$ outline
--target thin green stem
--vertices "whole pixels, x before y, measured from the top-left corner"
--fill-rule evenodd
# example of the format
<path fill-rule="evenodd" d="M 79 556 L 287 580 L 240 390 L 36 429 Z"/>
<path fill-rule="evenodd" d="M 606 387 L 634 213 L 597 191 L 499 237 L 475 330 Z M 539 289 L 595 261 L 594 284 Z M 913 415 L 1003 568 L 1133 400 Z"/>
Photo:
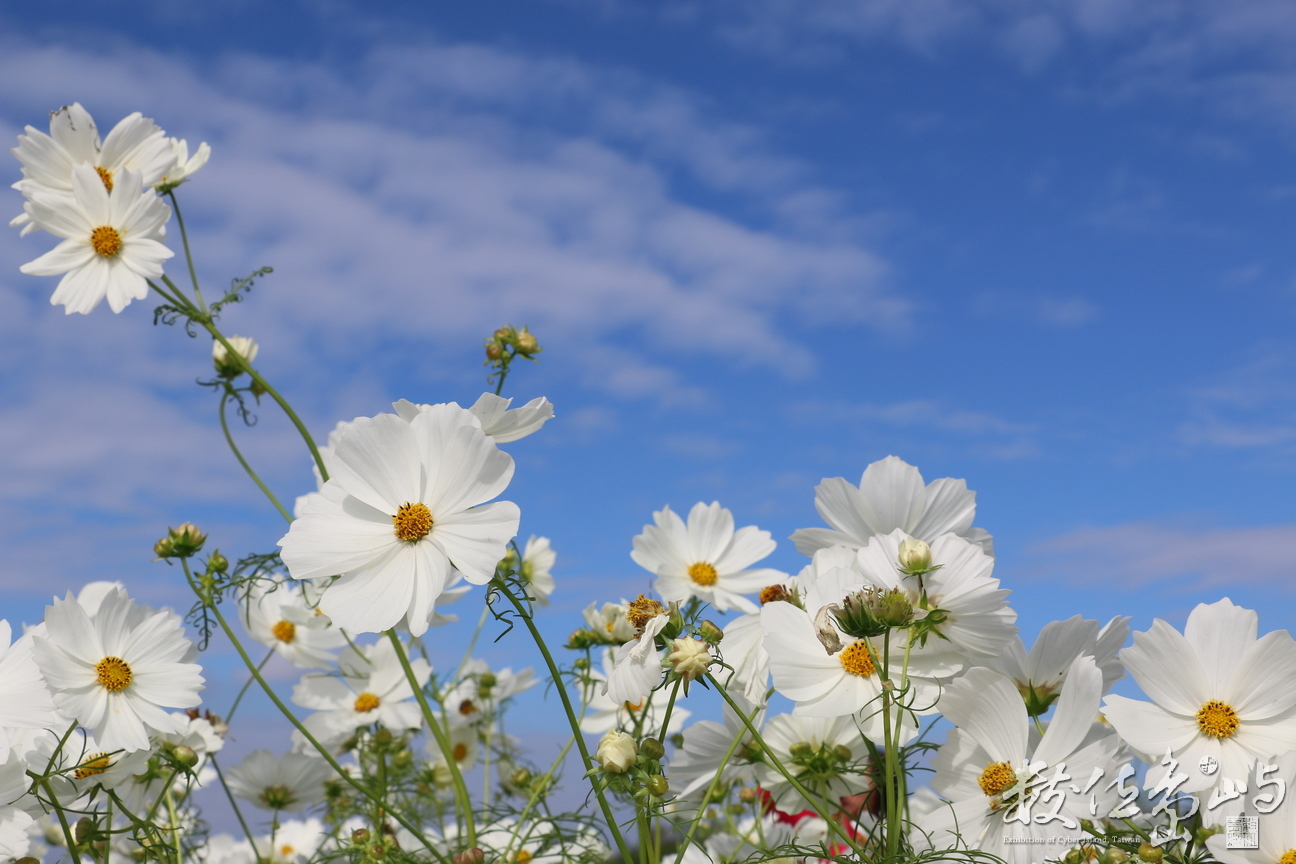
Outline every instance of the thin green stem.
<path fill-rule="evenodd" d="M 262 860 L 260 854 L 257 850 L 255 839 L 244 818 L 234 796 L 228 786 L 214 754 L 209 754 L 209 761 L 216 773 L 233 811 L 252 849 L 258 863 Z"/>
<path fill-rule="evenodd" d="M 366 798 L 377 803 L 381 803 L 374 794 L 349 774 L 337 761 L 329 750 L 321 744 L 282 701 L 254 664 L 217 604 L 213 603 L 200 589 L 195 582 L 186 560 L 182 559 L 185 574 L 193 591 L 213 613 L 219 626 L 234 647 L 247 668 L 251 671 L 253 677 L 275 706 L 317 751 L 341 779 Z M 449 864 L 448 859 L 431 843 L 424 837 L 420 829 L 399 813 L 391 812 L 391 816 L 401 825 L 411 832 L 433 855 L 442 864 Z"/>
<path fill-rule="evenodd" d="M 273 493 L 260 478 L 243 456 L 232 435 L 227 419 L 227 406 L 232 397 L 227 393 L 222 395 L 219 407 L 219 417 L 221 428 L 227 444 L 240 464 L 248 475 L 288 523 L 293 522 L 293 517 L 282 505 Z"/>
<path fill-rule="evenodd" d="M 64 811 L 50 785 L 48 777 L 41 782 L 57 815 L 73 864 L 81 864 L 81 860 L 76 848 L 76 843 Z"/>
<path fill-rule="evenodd" d="M 770 758 L 770 763 L 799 794 L 818 811 L 830 829 L 836 834 L 857 854 L 862 855 L 863 851 L 852 836 L 833 817 L 833 808 L 819 796 L 812 793 L 797 780 L 777 758 Z M 760 746 L 763 752 L 773 755 L 758 731 L 711 672 L 707 671 L 706 676 L 744 724 L 756 743 Z"/>
<path fill-rule="evenodd" d="M 683 679 L 677 677 L 672 688 L 665 711 L 659 735 L 659 740 L 663 740 L 668 736 L 669 725 L 675 702 Z"/>
<path fill-rule="evenodd" d="M 509 589 L 503 579 L 495 578 L 492 583 L 503 596 L 507 598 L 516 610 L 541 653 L 560 699 L 577 744 L 586 772 L 595 771 L 595 764 L 591 757 L 557 665 L 526 607 Z M 630 862 L 633 857 L 613 813 L 601 784 L 596 782 L 592 784 L 606 823 L 612 832 L 623 862 Z"/>
<path fill-rule="evenodd" d="M 206 314 L 207 308 L 202 296 L 185 226 L 174 190 L 169 190 L 167 194 L 171 201 L 180 232 L 189 272 L 197 301 L 201 310 Z"/>
<path fill-rule="evenodd" d="M 454 681 L 458 681 L 462 675 L 472 654 L 479 637 L 483 630 L 489 614 L 489 606 L 484 603 L 481 614 L 454 677 Z"/>
<path fill-rule="evenodd" d="M 446 760 L 452 779 L 453 789 L 459 811 L 464 822 L 468 847 L 476 847 L 476 834 L 471 799 L 457 760 L 454 756 L 453 747 L 446 732 L 441 727 L 413 670 L 403 645 L 395 629 L 385 631 L 393 646 L 424 717 Z"/>
<path fill-rule="evenodd" d="M 688 831 L 678 850 L 674 864 L 682 864 L 684 856 L 691 843 L 695 833 L 705 815 L 706 809 L 714 792 L 718 791 L 720 779 L 725 768 L 743 740 L 743 734 L 737 734 L 715 771 L 713 780 L 707 786 L 698 808 L 698 815 L 692 820 Z M 755 716 L 763 709 L 758 705 L 753 710 L 750 718 L 743 718 L 747 720 L 754 720 Z"/>
<path fill-rule="evenodd" d="M 239 706 L 241 701 L 253 682 L 254 678 L 250 677 L 244 683 L 236 697 L 225 719 L 227 725 Z M 274 655 L 275 651 L 271 648 L 266 656 L 256 668 L 259 673 L 264 667 Z"/>

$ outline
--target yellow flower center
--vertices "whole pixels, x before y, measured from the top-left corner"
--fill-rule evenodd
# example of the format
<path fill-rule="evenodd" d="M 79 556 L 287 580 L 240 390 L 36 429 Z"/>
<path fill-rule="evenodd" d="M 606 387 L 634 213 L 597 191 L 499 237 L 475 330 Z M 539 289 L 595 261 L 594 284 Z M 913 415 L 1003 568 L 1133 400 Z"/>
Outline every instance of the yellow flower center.
<path fill-rule="evenodd" d="M 789 593 L 785 585 L 776 584 L 765 587 L 759 592 L 759 601 L 763 605 L 773 602 L 790 602 Z"/>
<path fill-rule="evenodd" d="M 641 710 L 644 705 L 644 701 L 643 700 L 633 703 L 628 701 L 623 704 L 627 711 L 634 712 Z"/>
<path fill-rule="evenodd" d="M 74 770 L 73 775 L 75 779 L 79 780 L 104 773 L 111 765 L 109 753 L 96 753 L 82 762 L 81 766 Z"/>
<path fill-rule="evenodd" d="M 1016 775 L 1011 766 L 1008 762 L 995 762 L 988 765 L 978 778 L 978 784 L 985 795 L 992 798 L 1000 795 L 1016 783 Z"/>
<path fill-rule="evenodd" d="M 531 852 L 524 849 L 516 852 L 513 858 L 514 864 L 525 864 L 532 859 L 533 856 Z"/>
<path fill-rule="evenodd" d="M 468 754 L 468 749 L 467 745 L 461 742 L 454 745 L 452 752 L 453 757 L 456 762 L 462 762 Z"/>
<path fill-rule="evenodd" d="M 284 643 L 292 643 L 295 638 L 295 624 L 286 620 L 280 620 L 270 629 L 275 638 Z"/>
<path fill-rule="evenodd" d="M 630 624 L 637 630 L 642 630 L 651 619 L 665 612 L 665 607 L 659 602 L 640 594 L 635 600 L 630 602 L 626 617 Z"/>
<path fill-rule="evenodd" d="M 469 699 L 462 700 L 458 710 L 462 716 L 468 716 L 475 713 L 478 713 L 478 710 L 474 703 Z"/>
<path fill-rule="evenodd" d="M 122 245 L 121 236 L 117 230 L 110 226 L 99 226 L 92 230 L 90 238 L 91 245 L 95 252 L 101 256 L 107 258 L 116 256 L 120 252 Z"/>
<path fill-rule="evenodd" d="M 112 191 L 114 185 L 112 172 L 100 166 L 96 166 L 95 169 L 101 180 L 105 188 L 108 192 Z"/>
<path fill-rule="evenodd" d="M 875 665 L 866 642 L 861 641 L 848 644 L 839 654 L 839 660 L 844 670 L 850 674 L 862 677 L 872 676 L 875 672 Z"/>
<path fill-rule="evenodd" d="M 1216 738 L 1227 738 L 1233 736 L 1240 726 L 1240 721 L 1235 710 L 1227 704 L 1218 700 L 1211 700 L 1200 707 L 1195 716 L 1200 730 L 1203 734 Z"/>
<path fill-rule="evenodd" d="M 281 857 L 286 858 L 294 854 L 296 848 L 288 844 L 282 844 L 279 849 Z"/>
<path fill-rule="evenodd" d="M 407 503 L 401 506 L 393 517 L 394 533 L 399 539 L 412 542 L 421 539 L 429 534 L 433 526 L 433 519 L 429 508 L 423 503 Z"/>
<path fill-rule="evenodd" d="M 700 562 L 690 565 L 687 572 L 690 578 L 698 585 L 706 587 L 712 586 L 717 582 L 718 576 L 717 572 L 714 566 L 709 563 L 703 562 Z"/>
<path fill-rule="evenodd" d="M 1279 859 L 1278 864 L 1296 864 L 1296 848 L 1286 850 Z"/>
<path fill-rule="evenodd" d="M 119 692 L 129 686 L 133 679 L 133 674 L 129 665 L 122 659 L 115 657 L 106 657 L 96 664 L 97 681 L 106 689 L 112 692 Z"/>
<path fill-rule="evenodd" d="M 380 698 L 371 693 L 365 692 L 359 695 L 355 701 L 354 706 L 354 710 L 359 713 L 365 713 L 376 709 L 380 703 Z"/>

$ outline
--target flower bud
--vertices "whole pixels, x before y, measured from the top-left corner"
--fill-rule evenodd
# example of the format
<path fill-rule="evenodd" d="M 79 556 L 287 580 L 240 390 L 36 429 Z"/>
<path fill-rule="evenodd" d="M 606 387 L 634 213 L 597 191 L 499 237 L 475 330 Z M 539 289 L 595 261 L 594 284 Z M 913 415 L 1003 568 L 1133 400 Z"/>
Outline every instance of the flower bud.
<path fill-rule="evenodd" d="M 904 572 L 912 574 L 925 572 L 931 569 L 931 550 L 929 545 L 924 541 L 908 536 L 900 545 L 898 553 L 898 561 L 900 569 Z"/>
<path fill-rule="evenodd" d="M 754 803 L 760 799 L 760 790 L 756 787 L 748 786 L 740 788 L 738 792 L 738 797 L 741 802 L 749 804 Z"/>
<path fill-rule="evenodd" d="M 610 730 L 599 743 L 595 758 L 605 770 L 614 773 L 624 773 L 635 761 L 637 754 L 637 746 L 633 737 L 617 730 Z"/>
<path fill-rule="evenodd" d="M 516 334 L 514 342 L 516 349 L 520 354 L 527 355 L 538 353 L 542 350 L 539 345 L 534 335 L 529 332 L 525 327 Z"/>
<path fill-rule="evenodd" d="M 514 329 L 510 326 L 506 326 L 497 329 L 493 334 L 493 339 L 500 341 L 508 341 L 513 337 Z"/>
<path fill-rule="evenodd" d="M 723 630 L 717 625 L 709 620 L 704 620 L 699 627 L 700 637 L 711 645 L 715 645 L 721 642 L 724 636 Z"/>
<path fill-rule="evenodd" d="M 1140 860 L 1153 864 L 1162 860 L 1164 853 L 1162 849 L 1147 842 L 1144 842 L 1138 847 L 1137 854 Z"/>
<path fill-rule="evenodd" d="M 789 748 L 789 754 L 795 759 L 803 759 L 809 756 L 814 752 L 814 748 L 810 743 L 802 741 L 792 744 Z"/>
<path fill-rule="evenodd" d="M 94 821 L 88 817 L 83 817 L 74 824 L 73 836 L 75 843 L 78 845 L 84 844 L 89 838 L 94 827 Z"/>
<path fill-rule="evenodd" d="M 532 773 L 527 768 L 519 768 L 511 775 L 510 780 L 511 784 L 516 787 L 525 787 L 532 781 L 533 777 Z"/>
<path fill-rule="evenodd" d="M 838 761 L 848 762 L 853 758 L 853 754 L 849 747 L 839 744 L 834 746 L 832 753 Z"/>
<path fill-rule="evenodd" d="M 407 747 L 398 751 L 392 758 L 392 764 L 396 769 L 401 770 L 409 767 L 413 761 L 413 754 Z"/>
<path fill-rule="evenodd" d="M 687 638 L 677 638 L 672 642 L 673 648 L 666 658 L 676 674 L 687 683 L 692 680 L 704 676 L 712 660 L 708 643 L 697 639 Z"/>
<path fill-rule="evenodd" d="M 228 559 L 219 552 L 219 550 L 214 550 L 208 560 L 208 569 L 213 572 L 218 573 L 225 573 L 228 569 L 229 563 Z"/>
<path fill-rule="evenodd" d="M 173 542 L 168 538 L 162 538 L 155 543 L 153 549 L 156 559 L 168 559 L 175 554 Z"/>
<path fill-rule="evenodd" d="M 876 588 L 866 587 L 845 597 L 839 607 L 833 612 L 836 622 L 843 632 L 857 638 L 866 638 L 883 635 L 890 627 L 877 618 L 876 602 L 881 593 Z"/>
<path fill-rule="evenodd" d="M 385 727 L 381 727 L 374 733 L 373 740 L 374 744 L 378 747 L 385 747 L 391 744 L 393 740 L 393 735 L 391 731 Z"/>
<path fill-rule="evenodd" d="M 218 340 L 214 340 L 212 351 L 213 364 L 218 374 L 223 378 L 232 379 L 242 374 L 245 366 L 236 358 L 241 358 L 249 365 L 256 357 L 260 346 L 252 339 L 247 337 L 231 336 L 226 338 L 238 357 L 231 357 L 225 346 Z"/>
<path fill-rule="evenodd" d="M 485 347 L 485 351 L 488 361 L 497 361 L 502 357 L 504 352 L 502 346 L 495 342 L 489 342 Z"/>
<path fill-rule="evenodd" d="M 368 841 L 371 835 L 369 830 L 365 828 L 357 828 L 352 833 L 352 840 L 357 843 L 363 843 Z"/>
<path fill-rule="evenodd" d="M 457 853 L 453 857 L 453 864 L 482 864 L 485 860 L 485 853 L 481 848 L 473 847 Z"/>
<path fill-rule="evenodd" d="M 915 613 L 914 607 L 907 593 L 899 588 L 893 588 L 874 597 L 874 612 L 879 622 L 890 627 L 904 627 L 913 621 Z"/>
<path fill-rule="evenodd" d="M 665 754 L 665 749 L 662 743 L 654 738 L 650 737 L 644 739 L 640 745 L 640 753 L 650 759 L 657 760 L 661 759 Z"/>
<path fill-rule="evenodd" d="M 32 857 L 24 857 L 16 860 L 13 864 L 41 864 L 40 860 L 36 858 Z"/>
<path fill-rule="evenodd" d="M 199 763 L 199 756 L 192 748 L 185 745 L 180 745 L 172 749 L 171 753 L 176 762 L 187 768 L 193 768 Z"/>
<path fill-rule="evenodd" d="M 1100 858 L 1103 864 L 1126 864 L 1129 860 L 1129 855 L 1124 850 L 1113 847 L 1106 850 Z"/>
<path fill-rule="evenodd" d="M 432 768 L 432 779 L 435 786 L 442 789 L 447 788 L 452 785 L 453 780 L 453 776 L 447 764 L 443 762 L 439 762 Z"/>
<path fill-rule="evenodd" d="M 665 795 L 669 789 L 669 783 L 666 777 L 661 775 L 652 775 L 646 780 L 646 785 L 651 794 L 658 797 Z"/>
<path fill-rule="evenodd" d="M 206 535 L 201 532 L 196 526 L 189 522 L 185 522 L 177 528 L 168 528 L 168 538 L 172 547 L 171 555 L 184 558 L 190 557 L 200 551 L 206 539 Z"/>

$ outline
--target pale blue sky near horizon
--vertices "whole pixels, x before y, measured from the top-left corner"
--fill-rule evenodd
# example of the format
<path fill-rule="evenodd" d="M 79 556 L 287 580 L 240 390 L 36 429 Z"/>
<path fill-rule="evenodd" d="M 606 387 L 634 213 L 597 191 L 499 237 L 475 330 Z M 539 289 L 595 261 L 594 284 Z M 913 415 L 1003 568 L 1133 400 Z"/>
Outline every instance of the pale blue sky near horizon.
<path fill-rule="evenodd" d="M 522 506 L 522 536 L 548 535 L 559 554 L 549 632 L 557 638 L 579 625 L 579 609 L 651 587 L 627 553 L 654 510 L 716 499 L 781 543 L 767 564 L 793 573 L 805 563 L 786 537 L 814 524 L 813 486 L 894 453 L 935 477 L 967 478 L 1027 639 L 1055 617 L 1133 615 L 1136 630 L 1223 596 L 1260 610 L 1262 629 L 1291 628 L 1296 588 L 1296 344 L 1296 97 L 1296 7 L 1266 0 L 1207 7 L 1171 0 L 1017 2 L 504 0 L 470 4 L 74 2 L 0 12 L 0 137 L 46 126 L 47 111 L 80 100 L 104 131 L 136 109 L 176 136 L 212 143 L 212 163 L 179 193 L 208 287 L 267 264 L 277 268 L 223 324 L 262 343 L 259 364 L 322 438 L 336 421 L 387 410 L 392 400 L 472 402 L 484 388 L 480 341 L 501 323 L 530 324 L 547 350 L 509 380 L 506 396 L 551 398 L 558 417 L 538 435 L 509 446 L 518 470 L 507 497 Z M 152 323 L 152 301 L 71 318 L 47 303 L 56 281 L 19 274 L 52 240 L 0 231 L 0 559 L 1 617 L 34 623 L 50 595 L 95 579 L 120 579 L 150 603 L 188 605 L 174 572 L 148 558 L 166 525 L 196 520 L 228 555 L 270 550 L 283 529 L 222 447 L 210 394 L 192 383 L 209 374 L 208 342 Z M 310 489 L 309 462 L 268 405 L 241 439 L 285 500 Z M 489 650 L 502 664 L 533 665 L 535 654 L 508 640 Z M 211 682 L 214 709 L 238 684 L 223 674 Z M 480 593 L 461 604 L 475 622 Z"/>

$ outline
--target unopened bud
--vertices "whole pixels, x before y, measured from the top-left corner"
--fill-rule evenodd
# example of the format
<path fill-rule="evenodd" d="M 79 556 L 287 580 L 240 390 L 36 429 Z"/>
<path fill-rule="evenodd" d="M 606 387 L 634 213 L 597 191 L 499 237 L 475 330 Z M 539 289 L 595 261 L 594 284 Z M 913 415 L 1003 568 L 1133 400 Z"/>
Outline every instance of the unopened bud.
<path fill-rule="evenodd" d="M 83 817 L 75 823 L 73 833 L 74 840 L 77 845 L 84 844 L 89 838 L 94 827 L 94 821 L 88 817 Z"/>
<path fill-rule="evenodd" d="M 709 620 L 704 620 L 699 628 L 699 632 L 703 640 L 712 645 L 715 645 L 721 642 L 724 636 L 723 630 L 717 625 Z"/>
<path fill-rule="evenodd" d="M 168 536 L 172 549 L 171 555 L 184 558 L 190 557 L 200 551 L 206 539 L 206 535 L 201 532 L 193 523 L 185 522 L 177 528 L 168 528 Z"/>
<path fill-rule="evenodd" d="M 524 328 L 523 330 L 517 333 L 515 340 L 515 345 L 518 352 L 522 354 L 527 355 L 538 353 L 542 350 L 538 344 L 538 342 L 534 335 Z"/>
<path fill-rule="evenodd" d="M 453 781 L 453 777 L 449 768 L 445 763 L 437 763 L 432 770 L 433 778 L 433 783 L 439 788 L 443 789 L 449 787 Z"/>
<path fill-rule="evenodd" d="M 510 776 L 510 782 L 517 787 L 526 787 L 531 781 L 533 776 L 531 772 L 525 768 L 519 768 Z"/>
<path fill-rule="evenodd" d="M 514 331 L 511 326 L 507 326 L 496 329 L 493 334 L 493 339 L 502 341 L 509 340 L 513 335 Z"/>
<path fill-rule="evenodd" d="M 267 392 L 265 388 L 260 381 L 254 379 L 249 388 L 253 395 L 258 399 Z"/>
<path fill-rule="evenodd" d="M 218 551 L 220 550 L 215 550 L 208 559 L 208 569 L 213 572 L 218 573 L 224 573 L 228 570 L 229 564 L 229 560 Z"/>
<path fill-rule="evenodd" d="M 652 775 L 646 780 L 646 785 L 651 794 L 658 797 L 665 795 L 669 789 L 669 783 L 666 777 L 661 775 Z"/>
<path fill-rule="evenodd" d="M 171 751 L 172 755 L 176 762 L 187 768 L 192 768 L 198 764 L 199 760 L 197 752 L 190 747 L 185 745 L 178 745 Z"/>
<path fill-rule="evenodd" d="M 472 847 L 455 854 L 453 858 L 453 864 L 483 864 L 485 857 L 484 851 L 480 848 L 476 847 Z"/>
<path fill-rule="evenodd" d="M 760 797 L 760 790 L 756 787 L 747 786 L 749 787 L 742 787 L 738 792 L 738 797 L 741 802 L 748 804 L 756 802 Z"/>
<path fill-rule="evenodd" d="M 478 677 L 478 686 L 483 690 L 488 690 L 497 684 L 497 678 L 492 672 L 485 672 Z"/>
<path fill-rule="evenodd" d="M 371 835 L 369 830 L 365 828 L 358 828 L 353 831 L 351 836 L 353 841 L 357 843 L 364 843 L 368 841 Z"/>
<path fill-rule="evenodd" d="M 1101 857 L 1103 864 L 1126 864 L 1129 860 L 1129 855 L 1124 850 L 1112 847 L 1106 850 Z"/>
<path fill-rule="evenodd" d="M 500 359 L 503 355 L 504 351 L 501 345 L 495 342 L 489 342 L 485 347 L 485 351 L 488 361 L 495 361 Z"/>
<path fill-rule="evenodd" d="M 900 545 L 898 553 L 898 563 L 901 570 L 907 573 L 913 574 L 925 572 L 931 569 L 931 548 L 926 542 L 908 536 Z"/>
<path fill-rule="evenodd" d="M 401 770 L 409 767 L 412 763 L 413 759 L 413 755 L 409 749 L 405 748 L 397 752 L 392 759 L 392 764 L 396 769 Z"/>
<path fill-rule="evenodd" d="M 810 743 L 806 742 L 795 742 L 789 749 L 789 754 L 795 759 L 802 759 L 812 755 L 814 749 Z"/>
<path fill-rule="evenodd" d="M 1084 860 L 1083 854 L 1079 849 L 1073 848 L 1066 853 L 1061 860 L 1062 860 L 1062 864 L 1081 864 Z"/>
<path fill-rule="evenodd" d="M 876 597 L 874 605 L 876 617 L 880 623 L 893 627 L 904 627 L 913 621 L 915 613 L 914 606 L 907 593 L 899 588 L 893 588 Z"/>
<path fill-rule="evenodd" d="M 709 644 L 700 640 L 688 638 L 678 638 L 673 640 L 672 649 L 668 655 L 667 660 L 676 674 L 687 683 L 705 675 L 712 660 Z"/>
<path fill-rule="evenodd" d="M 595 758 L 605 770 L 614 773 L 624 773 L 635 761 L 638 751 L 636 743 L 633 737 L 625 733 L 615 730 L 610 730 L 599 743 L 596 753 Z"/>
<path fill-rule="evenodd" d="M 244 372 L 244 364 L 236 357 L 231 357 L 225 346 L 218 340 L 214 340 L 212 351 L 213 364 L 221 377 L 232 379 L 237 377 Z M 247 337 L 231 336 L 226 338 L 236 354 L 249 364 L 256 358 L 260 346 L 252 339 Z"/>
<path fill-rule="evenodd" d="M 391 744 L 393 740 L 393 734 L 389 729 L 382 727 L 377 730 L 374 734 L 373 739 L 374 744 L 380 747 L 385 747 Z"/>
<path fill-rule="evenodd" d="M 41 864 L 40 860 L 36 858 L 32 857 L 24 857 L 16 860 L 13 864 Z"/>
<path fill-rule="evenodd" d="M 174 556 L 174 545 L 169 538 L 162 538 L 155 543 L 153 550 L 156 558 L 161 559 L 167 559 Z"/>
<path fill-rule="evenodd" d="M 661 759 L 665 754 L 665 749 L 662 743 L 658 739 L 649 737 L 644 739 L 640 744 L 640 753 L 650 759 Z"/>
<path fill-rule="evenodd" d="M 1137 851 L 1138 858 L 1143 861 L 1153 864 L 1162 860 L 1164 853 L 1162 849 L 1147 842 L 1143 842 L 1139 847 Z"/>

